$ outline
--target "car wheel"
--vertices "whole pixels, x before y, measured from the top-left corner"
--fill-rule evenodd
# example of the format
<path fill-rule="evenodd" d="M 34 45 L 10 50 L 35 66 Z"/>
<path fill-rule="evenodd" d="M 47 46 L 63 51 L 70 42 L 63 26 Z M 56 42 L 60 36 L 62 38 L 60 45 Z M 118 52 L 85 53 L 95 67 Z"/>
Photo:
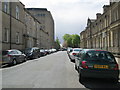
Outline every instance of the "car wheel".
<path fill-rule="evenodd" d="M 40 58 L 40 55 L 37 57 Z"/>
<path fill-rule="evenodd" d="M 78 70 L 76 64 L 75 65 L 75 70 L 79 71 Z"/>
<path fill-rule="evenodd" d="M 25 57 L 23 62 L 26 62 L 27 60 L 27 58 Z"/>
<path fill-rule="evenodd" d="M 11 64 L 16 65 L 17 63 L 16 59 L 13 59 L 13 63 Z"/>
<path fill-rule="evenodd" d="M 74 59 L 70 59 L 72 63 L 75 63 L 75 60 Z"/>
<path fill-rule="evenodd" d="M 83 83 L 84 79 L 85 79 L 81 74 L 80 72 L 79 74 L 79 82 L 82 83 Z"/>
<path fill-rule="evenodd" d="M 113 81 L 113 83 L 118 83 L 118 78 L 114 78 Z"/>

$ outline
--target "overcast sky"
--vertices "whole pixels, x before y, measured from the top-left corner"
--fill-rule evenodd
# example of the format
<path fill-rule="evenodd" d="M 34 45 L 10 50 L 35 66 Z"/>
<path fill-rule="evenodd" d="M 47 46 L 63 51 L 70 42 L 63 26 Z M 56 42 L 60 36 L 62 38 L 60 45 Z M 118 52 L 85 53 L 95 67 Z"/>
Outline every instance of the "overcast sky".
<path fill-rule="evenodd" d="M 85 29 L 88 17 L 91 19 L 95 19 L 96 17 L 96 13 L 103 13 L 103 7 L 104 5 L 108 5 L 109 4 L 109 0 L 20 0 L 25 6 L 27 8 L 47 8 L 52 14 L 55 24 L 55 38 L 57 37 L 59 38 L 61 42 L 63 42 L 62 38 L 64 34 L 81 34 L 79 33 Z"/>

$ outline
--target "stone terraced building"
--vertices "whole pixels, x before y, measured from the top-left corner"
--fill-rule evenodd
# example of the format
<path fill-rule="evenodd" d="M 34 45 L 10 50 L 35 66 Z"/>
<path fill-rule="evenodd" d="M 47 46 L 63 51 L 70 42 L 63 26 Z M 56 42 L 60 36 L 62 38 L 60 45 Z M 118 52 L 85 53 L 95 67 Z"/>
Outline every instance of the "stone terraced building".
<path fill-rule="evenodd" d="M 80 34 L 81 38 L 81 40 L 80 47 L 83 48 L 91 48 L 107 50 L 116 54 L 120 54 L 120 1 L 118 2 L 110 2 L 110 4 L 108 5 L 104 5 L 103 8 L 103 14 L 99 13 L 96 14 L 96 19 L 89 19 L 88 17 L 87 26 Z"/>
<path fill-rule="evenodd" d="M 22 50 L 26 48 L 37 47 L 46 49 L 53 48 L 54 46 L 54 21 L 52 16 L 50 12 L 51 11 L 45 11 L 45 14 L 42 16 L 38 18 L 28 10 L 24 7 L 26 6 L 18 0 L 18 2 L 1 2 L 0 0 L 0 12 L 2 20 L 1 19 L 0 26 L 1 24 L 2 28 L 0 28 L 0 33 L 1 31 L 0 37 L 2 37 L 0 41 L 0 45 L 2 45 L 2 50 L 15 49 L 17 49 Z M 45 10 L 47 10 L 46 8 Z"/>

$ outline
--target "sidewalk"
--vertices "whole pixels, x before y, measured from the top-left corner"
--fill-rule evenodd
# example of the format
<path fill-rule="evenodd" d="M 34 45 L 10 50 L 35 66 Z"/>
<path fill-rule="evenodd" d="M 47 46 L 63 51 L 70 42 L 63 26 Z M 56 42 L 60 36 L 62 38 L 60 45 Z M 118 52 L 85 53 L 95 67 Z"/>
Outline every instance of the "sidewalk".
<path fill-rule="evenodd" d="M 120 57 L 118 58 L 117 56 L 116 59 L 119 65 L 119 70 L 120 68 Z"/>

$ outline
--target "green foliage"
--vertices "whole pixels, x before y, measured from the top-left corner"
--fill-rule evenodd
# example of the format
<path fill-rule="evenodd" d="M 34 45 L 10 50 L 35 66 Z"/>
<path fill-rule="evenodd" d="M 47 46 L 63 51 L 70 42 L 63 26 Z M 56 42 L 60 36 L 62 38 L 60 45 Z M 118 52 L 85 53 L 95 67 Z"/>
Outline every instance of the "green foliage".
<path fill-rule="evenodd" d="M 56 49 L 60 49 L 60 42 L 58 38 L 58 36 L 55 42 L 56 42 Z"/>
<path fill-rule="evenodd" d="M 71 35 L 67 34 L 66 33 L 63 37 L 64 41 L 67 41 L 70 37 L 71 39 Z"/>
<path fill-rule="evenodd" d="M 64 42 L 67 42 L 67 47 L 79 47 L 80 43 L 80 36 L 76 34 L 70 35 L 71 34 L 66 34 L 63 36 Z"/>
<path fill-rule="evenodd" d="M 59 40 L 57 36 L 56 43 L 60 45 L 60 41 Z"/>

